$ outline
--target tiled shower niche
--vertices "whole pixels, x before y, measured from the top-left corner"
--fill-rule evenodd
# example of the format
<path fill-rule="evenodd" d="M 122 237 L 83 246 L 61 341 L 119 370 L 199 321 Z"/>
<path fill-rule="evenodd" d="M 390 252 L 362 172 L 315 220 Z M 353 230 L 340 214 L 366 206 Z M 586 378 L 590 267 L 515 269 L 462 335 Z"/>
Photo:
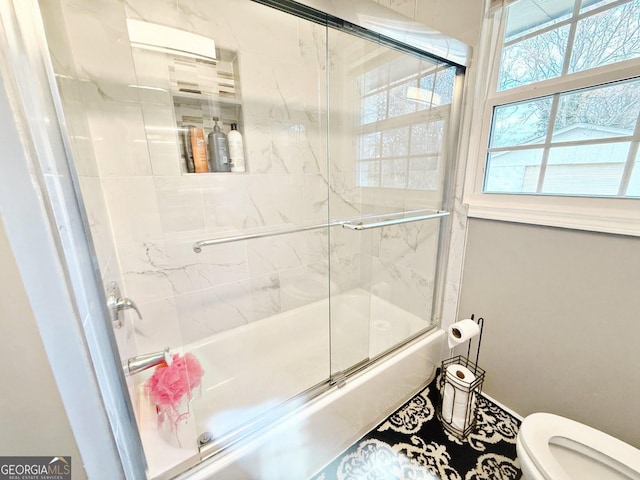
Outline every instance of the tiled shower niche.
<path fill-rule="evenodd" d="M 188 125 L 203 129 L 206 142 L 208 134 L 213 130 L 214 122 L 211 117 L 219 117 L 218 123 L 224 133 L 228 135 L 232 123 L 237 124 L 238 131 L 244 136 L 244 127 L 237 52 L 216 47 L 216 62 L 180 56 L 134 47 L 133 52 L 138 78 L 140 99 L 147 108 L 144 116 L 155 115 L 155 111 L 162 106 L 170 107 L 173 119 L 171 123 L 175 129 L 175 141 L 178 151 L 172 160 L 182 175 L 202 175 L 188 172 L 184 141 L 184 132 Z M 245 145 L 245 171 L 248 169 Z M 165 131 L 161 135 L 166 138 L 169 134 Z M 229 173 L 227 172 L 206 172 L 210 173 Z"/>
<path fill-rule="evenodd" d="M 202 128 L 207 141 L 209 133 L 213 130 L 214 124 L 213 117 L 219 118 L 218 124 L 224 133 L 228 134 L 233 123 L 237 124 L 238 130 L 243 134 L 242 105 L 236 52 L 223 49 L 217 49 L 218 58 L 216 62 L 212 62 L 184 57 L 168 56 L 168 70 L 171 88 L 171 93 L 181 154 L 180 167 L 182 174 L 190 174 L 187 169 L 185 141 L 185 131 L 191 126 Z"/>

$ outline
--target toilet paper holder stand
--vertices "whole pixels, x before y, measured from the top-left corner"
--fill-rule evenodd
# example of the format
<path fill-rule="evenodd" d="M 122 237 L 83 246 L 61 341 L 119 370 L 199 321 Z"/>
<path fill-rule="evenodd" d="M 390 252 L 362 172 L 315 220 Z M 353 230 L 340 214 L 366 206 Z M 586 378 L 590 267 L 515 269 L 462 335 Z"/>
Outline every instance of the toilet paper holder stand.
<path fill-rule="evenodd" d="M 440 392 L 438 405 L 436 407 L 436 415 L 447 432 L 462 441 L 475 429 L 477 422 L 477 398 L 480 394 L 485 376 L 485 372 L 478 364 L 484 320 L 481 316 L 477 321 L 472 314 L 470 319 L 476 321 L 480 327 L 475 358 L 475 362 L 470 360 L 471 348 L 471 341 L 468 342 L 467 356 L 457 355 L 443 361 L 441 365 L 440 376 L 438 382 L 438 388 Z M 447 373 L 447 368 L 453 365 L 461 365 L 473 373 L 474 378 L 471 382 L 465 381 L 464 377 L 454 377 Z M 451 404 L 450 410 L 443 415 L 443 408 L 445 400 L 445 386 L 449 384 L 449 394 L 447 399 Z"/>

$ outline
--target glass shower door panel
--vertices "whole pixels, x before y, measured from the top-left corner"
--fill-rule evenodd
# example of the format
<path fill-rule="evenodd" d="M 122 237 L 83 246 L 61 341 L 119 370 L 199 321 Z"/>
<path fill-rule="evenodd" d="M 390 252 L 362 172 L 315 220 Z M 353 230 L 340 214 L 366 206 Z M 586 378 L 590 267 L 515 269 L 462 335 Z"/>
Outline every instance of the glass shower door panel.
<path fill-rule="evenodd" d="M 330 218 L 361 222 L 364 226 L 437 212 L 443 205 L 449 120 L 456 69 L 432 60 L 411 55 L 335 30 L 329 30 L 329 99 Z M 434 296 L 439 245 L 440 218 L 360 230 L 332 229 L 330 254 L 332 297 L 331 304 L 332 370 L 333 374 L 349 369 L 394 347 L 432 325 Z"/>
<path fill-rule="evenodd" d="M 79 72 L 60 70 L 58 79 L 78 161 L 93 161 L 76 165 L 105 281 L 118 280 L 124 296 L 135 299 L 143 320 L 127 315 L 125 339 L 138 351 L 122 352 L 123 361 L 137 354 L 160 352 L 168 346 L 182 367 L 174 371 L 180 381 L 170 383 L 163 399 L 143 387 L 155 369 L 129 377 L 151 473 L 155 476 L 190 458 L 198 458 L 198 438 L 206 433 L 214 442 L 329 379 L 328 171 L 326 145 L 326 28 L 248 0 L 180 0 L 180 15 L 166 2 L 149 10 L 146 0 L 104 3 L 94 9 L 71 2 L 61 2 L 68 33 L 51 42 L 55 59 L 65 59 L 58 67 L 75 66 Z M 207 156 L 212 152 L 207 138 L 217 124 L 228 135 L 234 122 L 242 136 L 245 164 L 244 171 L 192 173 L 184 136 L 193 129 L 201 129 Z M 123 41 L 134 36 L 135 20 L 206 37 L 215 42 L 216 61 Z M 235 241 L 194 250 L 194 242 L 250 235 L 246 241 Z M 71 59 L 59 55 L 56 48 L 68 37 Z M 58 11 L 51 14 L 51 28 L 60 26 Z"/>
<path fill-rule="evenodd" d="M 184 242 L 183 265 L 196 265 L 197 286 L 175 295 L 176 308 L 185 350 L 198 357 L 205 371 L 200 395 L 193 401 L 198 436 L 206 435 L 215 444 L 228 435 L 279 415 L 292 405 L 284 403 L 329 379 L 329 297 L 327 204 L 325 27 L 253 2 L 216 0 L 207 4 L 207 11 L 191 24 L 201 25 L 205 18 L 219 48 L 237 52 L 234 74 L 241 109 L 240 118 L 245 152 L 246 172 L 183 174 L 177 181 L 196 181 L 204 217 L 198 232 L 188 231 L 164 239 L 166 244 Z M 200 254 L 190 249 L 194 241 L 245 235 L 250 239 L 203 247 Z M 222 130 L 227 133 L 230 125 L 223 121 Z M 219 20 L 224 18 L 224 28 L 218 28 Z M 320 228 L 298 231 L 315 225 Z"/>
<path fill-rule="evenodd" d="M 369 354 L 372 358 L 385 352 L 431 326 L 434 322 L 432 312 L 434 298 L 440 221 L 436 219 L 427 221 L 384 227 L 372 232 L 372 247 L 365 255 L 363 262 L 363 282 L 371 293 L 371 320 L 369 346 Z"/>

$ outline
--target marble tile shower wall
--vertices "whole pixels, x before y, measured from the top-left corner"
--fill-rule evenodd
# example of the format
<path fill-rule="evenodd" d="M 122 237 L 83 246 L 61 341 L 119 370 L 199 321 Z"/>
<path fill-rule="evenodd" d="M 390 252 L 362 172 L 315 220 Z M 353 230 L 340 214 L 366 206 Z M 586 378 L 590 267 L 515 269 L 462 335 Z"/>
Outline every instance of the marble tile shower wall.
<path fill-rule="evenodd" d="M 205 248 L 199 255 L 190 248 L 195 240 L 255 230 L 326 222 L 330 190 L 332 218 L 364 212 L 360 190 L 355 185 L 353 163 L 334 160 L 327 167 L 326 124 L 326 29 L 247 1 L 175 1 L 127 0 L 122 2 L 61 0 L 77 73 L 77 110 L 85 112 L 86 124 L 74 134 L 79 147 L 93 154 L 78 153 L 77 158 L 95 158 L 95 162 L 77 162 L 82 189 L 104 278 L 121 279 L 126 294 L 138 303 L 144 318 L 135 322 L 137 349 L 142 353 L 201 340 L 212 334 L 256 321 L 328 295 L 328 259 L 331 255 L 332 294 L 361 285 L 423 317 L 430 299 L 437 242 L 437 226 L 428 223 L 377 230 L 364 234 L 333 228 L 330 247 L 326 230 Z M 248 173 L 182 175 L 167 67 L 158 55 L 130 48 L 125 18 L 140 19 L 188 30 L 216 39 L 216 46 L 238 52 Z M 332 130 L 333 142 L 353 145 L 352 138 Z M 315 289 L 302 296 L 288 294 L 303 283 Z"/>
<path fill-rule="evenodd" d="M 103 273 L 115 264 L 121 268 L 125 293 L 137 302 L 145 319 L 135 322 L 138 351 L 145 352 L 196 341 L 218 332 L 264 318 L 299 305 L 300 300 L 286 295 L 287 289 L 313 274 L 318 288 L 309 294 L 316 299 L 328 295 L 328 232 L 319 231 L 209 248 L 196 255 L 190 246 L 197 240 L 262 228 L 281 228 L 325 222 L 327 217 L 327 183 L 325 110 L 325 29 L 249 2 L 181 2 L 179 6 L 152 2 L 98 2 L 63 0 L 65 21 L 80 81 L 78 111 L 86 111 L 86 131 L 73 136 L 78 142 L 94 152 L 96 161 L 89 168 L 82 159 L 78 163 L 81 185 Z M 162 57 L 129 48 L 125 19 L 129 16 L 197 32 L 215 38 L 217 46 L 239 52 L 245 140 L 249 174 L 182 175 L 166 65 L 158 61 Z M 67 108 L 73 103 L 72 92 L 63 88 Z"/>
<path fill-rule="evenodd" d="M 478 45 L 484 9 L 484 2 L 461 0 L 432 0 L 428 1 L 414 0 L 373 0 L 378 3 L 454 37 L 464 42 L 475 49 Z M 446 329 L 448 325 L 458 320 L 458 300 L 462 274 L 462 268 L 467 227 L 467 210 L 462 200 L 465 171 L 465 163 L 461 161 L 456 175 L 455 196 L 453 204 L 451 237 L 447 265 L 441 326 Z M 466 72 L 469 79 L 465 88 L 473 91 L 475 74 L 473 66 Z M 463 140 L 459 153 L 459 158 L 466 158 L 465 151 L 468 147 Z M 468 95 L 464 109 L 471 109 L 474 96 Z M 461 127 L 463 132 L 469 128 L 467 118 Z M 466 12 L 463 17 L 458 14 L 462 9 Z M 443 351 L 444 356 L 449 353 Z"/>
<path fill-rule="evenodd" d="M 78 47 L 82 45 L 81 32 L 72 28 L 68 30 L 67 25 L 77 25 L 78 11 L 61 2 L 41 2 L 40 7 L 45 26 L 47 39 L 65 114 L 66 127 L 69 135 L 73 158 L 96 254 L 103 284 L 115 281 L 122 285 L 123 280 L 111 226 L 97 159 L 100 152 L 94 149 L 86 104 L 87 88 L 98 89 L 92 80 L 99 72 L 83 66 L 78 60 Z M 114 331 L 122 361 L 137 354 L 133 325 L 130 317 L 124 328 Z M 134 387 L 130 381 L 129 388 Z"/>
<path fill-rule="evenodd" d="M 325 36 L 323 28 L 250 2 L 177 2 L 178 11 L 160 9 L 145 0 L 125 3 L 126 16 L 193 31 L 214 38 L 218 47 L 238 52 L 238 65 L 243 108 L 243 132 L 246 145 L 248 174 L 180 175 L 177 162 L 179 155 L 170 98 L 160 99 L 141 90 L 143 114 L 149 148 L 162 240 L 151 239 L 126 245 L 121 256 L 127 287 L 141 296 L 166 319 L 163 332 L 141 330 L 141 342 L 148 337 L 156 343 L 178 325 L 183 342 L 188 343 L 206 338 L 212 334 L 266 318 L 299 305 L 301 298 L 291 298 L 286 292 L 311 275 L 318 279 L 309 295 L 312 300 L 326 297 L 328 288 L 328 235 L 322 231 L 282 236 L 206 248 L 198 255 L 190 249 L 194 241 L 214 236 L 232 235 L 260 228 L 275 229 L 327 222 L 327 188 L 325 94 Z M 157 62 L 159 57 L 135 50 L 134 59 L 139 85 L 167 89 L 169 80 L 166 66 Z M 162 171 L 155 168 L 156 160 L 164 160 Z"/>
<path fill-rule="evenodd" d="M 414 57 L 402 54 L 335 30 L 329 30 L 330 113 L 329 129 L 331 166 L 330 170 L 332 191 L 330 199 L 332 216 L 343 218 L 355 215 L 366 215 L 392 213 L 421 209 L 439 209 L 442 204 L 441 191 L 388 188 L 363 188 L 358 185 L 359 137 L 362 126 L 361 101 L 371 71 L 398 68 L 408 71 L 417 71 L 420 62 Z M 359 277 L 357 285 L 427 321 L 431 322 L 439 228 L 438 220 L 385 227 L 357 233 L 361 240 L 353 242 L 354 232 L 337 229 L 332 235 L 332 244 L 344 245 L 345 250 L 353 247 L 352 256 L 342 255 L 342 260 L 351 259 L 355 262 L 352 274 Z M 406 146 L 385 139 L 385 148 L 400 151 Z M 431 118 L 432 113 L 424 111 L 425 118 Z M 385 130 L 382 124 L 374 130 Z M 338 89 L 334 84 L 338 82 L 342 83 Z M 342 263 L 340 268 L 349 268 Z"/>

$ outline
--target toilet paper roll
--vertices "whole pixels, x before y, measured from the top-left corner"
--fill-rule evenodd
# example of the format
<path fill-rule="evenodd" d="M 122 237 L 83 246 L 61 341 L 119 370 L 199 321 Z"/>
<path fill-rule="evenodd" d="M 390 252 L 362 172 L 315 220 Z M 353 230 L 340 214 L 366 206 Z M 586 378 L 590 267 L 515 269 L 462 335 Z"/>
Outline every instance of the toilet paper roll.
<path fill-rule="evenodd" d="M 447 367 L 442 400 L 442 419 L 459 431 L 464 431 L 473 418 L 476 400 L 474 392 L 470 391 L 470 385 L 475 379 L 475 375 L 467 368 L 458 364 L 454 364 Z M 467 419 L 467 411 L 469 411 L 469 416 Z"/>
<path fill-rule="evenodd" d="M 448 331 L 448 343 L 450 349 L 476 336 L 480 333 L 480 326 L 473 320 L 469 319 L 465 319 L 449 326 Z"/>
<path fill-rule="evenodd" d="M 470 388 L 470 386 L 475 380 L 475 375 L 470 369 L 463 365 L 459 364 L 452 364 L 447 367 L 445 372 L 447 380 L 452 383 L 462 388 Z"/>

